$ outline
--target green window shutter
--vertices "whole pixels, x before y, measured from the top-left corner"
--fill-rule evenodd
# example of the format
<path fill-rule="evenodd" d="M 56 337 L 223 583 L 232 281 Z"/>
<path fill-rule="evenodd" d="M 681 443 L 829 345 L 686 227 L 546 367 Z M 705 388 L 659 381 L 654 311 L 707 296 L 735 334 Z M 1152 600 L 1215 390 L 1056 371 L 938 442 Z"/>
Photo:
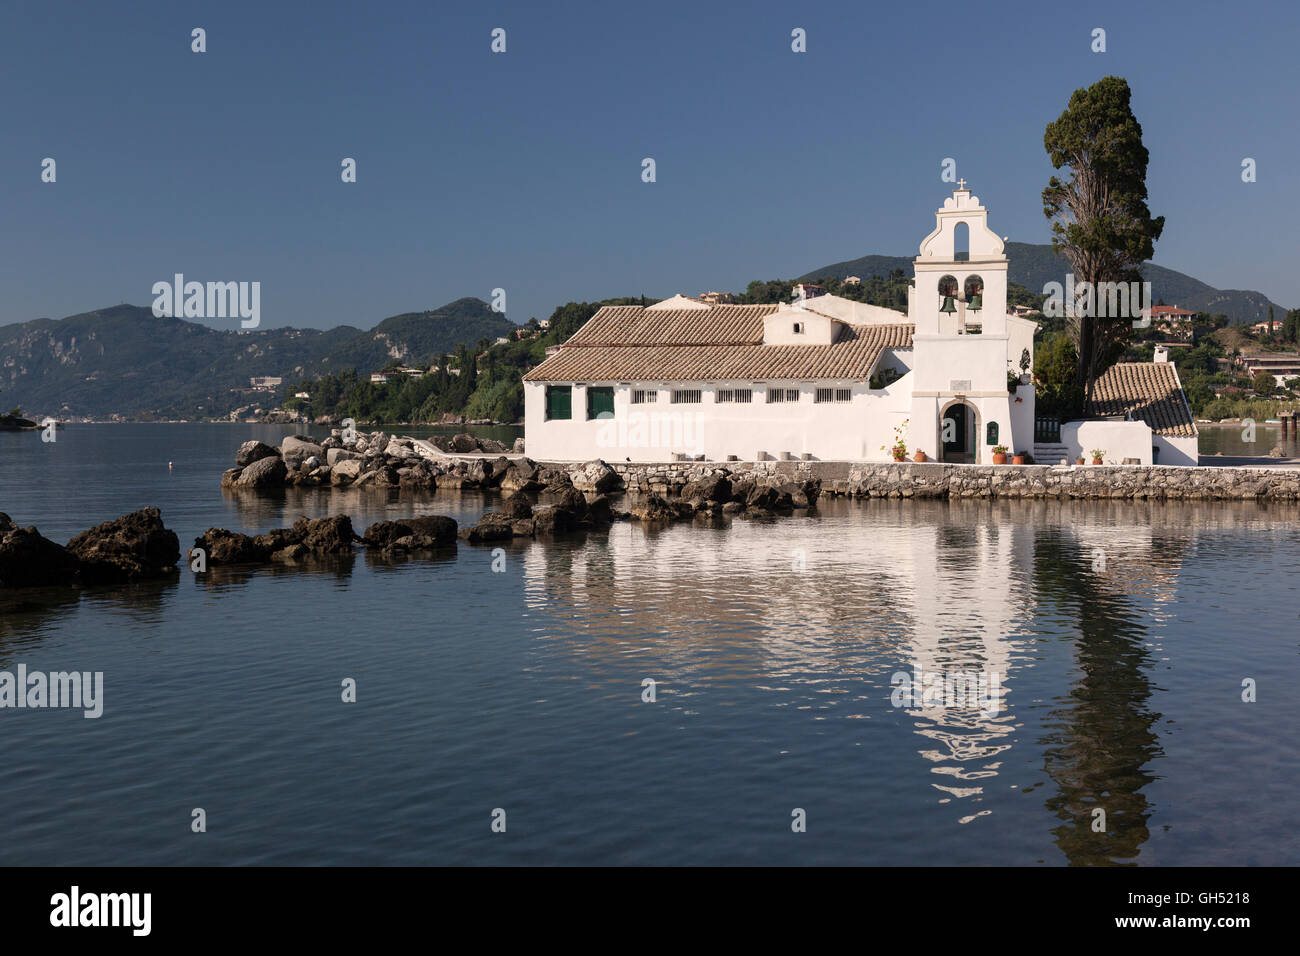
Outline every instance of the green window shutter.
<path fill-rule="evenodd" d="M 989 422 L 986 427 L 986 445 L 995 446 L 999 444 L 999 426 L 997 422 Z"/>
<path fill-rule="evenodd" d="M 546 392 L 546 420 L 566 420 L 571 418 L 571 386 L 548 386 Z"/>
<path fill-rule="evenodd" d="M 588 387 L 587 392 L 587 419 L 594 419 L 604 417 L 613 417 L 614 411 L 613 387 Z"/>

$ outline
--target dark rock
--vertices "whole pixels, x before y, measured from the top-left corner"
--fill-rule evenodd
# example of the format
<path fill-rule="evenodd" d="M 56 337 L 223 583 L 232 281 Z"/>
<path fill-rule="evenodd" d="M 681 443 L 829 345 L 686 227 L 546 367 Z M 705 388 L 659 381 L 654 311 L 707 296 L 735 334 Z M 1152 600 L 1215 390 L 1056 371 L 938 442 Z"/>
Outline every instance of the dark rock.
<path fill-rule="evenodd" d="M 226 488 L 234 487 L 237 480 L 242 473 L 243 467 L 234 467 L 223 472 L 221 480 L 221 487 Z"/>
<path fill-rule="evenodd" d="M 96 526 L 76 536 L 68 543 L 67 550 L 80 562 L 82 581 L 88 584 L 116 584 L 138 579 L 159 577 L 173 572 L 180 557 L 179 542 L 175 533 L 165 528 L 157 508 L 146 508 Z M 277 458 L 261 460 L 280 462 Z"/>
<path fill-rule="evenodd" d="M 279 551 L 293 544 L 301 543 L 303 536 L 292 529 L 279 528 L 270 530 L 266 533 L 253 537 L 253 545 L 262 552 L 262 557 L 258 560 L 263 560 L 273 552 Z"/>
<path fill-rule="evenodd" d="M 224 529 L 210 528 L 194 541 L 194 547 L 205 551 L 207 564 L 211 566 L 257 562 L 265 560 L 270 551 L 249 536 Z"/>
<path fill-rule="evenodd" d="M 473 436 L 467 433 L 460 433 L 452 437 L 450 444 L 453 451 L 457 453 L 474 453 L 481 450 L 478 440 Z"/>
<path fill-rule="evenodd" d="M 488 438 L 479 440 L 479 446 L 481 451 L 488 453 L 495 453 L 499 454 L 511 450 L 505 444 L 498 440 Z"/>
<path fill-rule="evenodd" d="M 577 527 L 577 520 L 574 514 L 566 508 L 553 506 L 545 506 L 534 509 L 533 516 L 534 534 L 540 536 L 552 536 L 565 533 L 573 530 Z"/>
<path fill-rule="evenodd" d="M 80 568 L 77 558 L 62 546 L 41 536 L 35 527 L 20 528 L 15 526 L 9 516 L 0 514 L 0 588 L 18 588 L 74 585 L 81 581 Z"/>
<path fill-rule="evenodd" d="M 608 497 L 600 495 L 591 499 L 587 504 L 587 520 L 597 527 L 612 523 L 612 509 Z"/>
<path fill-rule="evenodd" d="M 731 499 L 732 493 L 732 484 L 727 475 L 719 473 L 712 475 L 687 483 L 682 490 L 682 497 L 689 500 L 696 498 L 725 502 Z"/>
<path fill-rule="evenodd" d="M 529 518 L 523 518 L 512 521 L 512 528 L 516 537 L 532 537 L 535 533 L 535 523 L 533 519 Z"/>
<path fill-rule="evenodd" d="M 350 519 L 346 514 L 331 517 L 314 519 L 302 518 L 294 523 L 292 531 L 313 554 L 331 554 L 350 553 L 355 536 Z"/>
<path fill-rule="evenodd" d="M 530 518 L 533 512 L 532 503 L 522 495 L 515 495 L 504 500 L 501 507 L 501 513 L 513 518 L 519 519 Z"/>
<path fill-rule="evenodd" d="M 645 522 L 674 521 L 677 517 L 677 511 L 661 496 L 650 494 L 643 497 L 639 496 L 629 502 L 628 515 L 632 518 Z"/>
<path fill-rule="evenodd" d="M 578 490 L 584 492 L 605 493 L 619 486 L 621 482 L 619 475 L 605 461 L 597 459 L 583 464 L 575 468 L 569 475 L 571 485 Z"/>
<path fill-rule="evenodd" d="M 367 546 L 383 549 L 395 547 L 397 540 L 408 537 L 414 537 L 428 540 L 430 546 L 440 546 L 455 543 L 458 528 L 456 521 L 448 516 L 436 515 L 429 515 L 379 522 L 367 528 L 362 538 Z M 406 545 L 403 549 L 412 550 L 411 545 Z"/>
<path fill-rule="evenodd" d="M 236 465 L 242 468 L 262 459 L 272 457 L 280 457 L 281 451 L 260 441 L 249 441 L 242 444 L 237 451 L 235 458 Z"/>
<path fill-rule="evenodd" d="M 475 543 L 514 538 L 514 531 L 511 519 L 499 514 L 484 515 L 477 524 L 461 529 L 459 533 L 460 537 L 469 542 Z"/>

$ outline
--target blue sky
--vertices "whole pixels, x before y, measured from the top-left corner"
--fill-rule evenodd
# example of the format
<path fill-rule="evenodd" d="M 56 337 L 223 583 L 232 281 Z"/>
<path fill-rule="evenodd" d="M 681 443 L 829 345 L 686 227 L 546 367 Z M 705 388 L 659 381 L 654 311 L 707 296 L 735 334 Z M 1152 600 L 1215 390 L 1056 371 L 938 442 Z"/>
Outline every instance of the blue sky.
<path fill-rule="evenodd" d="M 947 156 L 991 211 L 991 227 L 1015 241 L 1048 241 L 1039 195 L 1052 171 L 1042 148 L 1043 126 L 1061 113 L 1072 91 L 1110 73 L 1127 78 L 1150 153 L 1151 208 L 1168 220 L 1154 260 L 1220 287 L 1258 289 L 1287 307 L 1300 305 L 1300 245 L 1290 222 L 1300 190 L 1299 7 L 1291 3 L 1093 3 L 1085 10 L 1046 4 L 684 3 L 189 2 L 71 3 L 7 1 L 0 16 L 0 324 L 61 316 L 119 303 L 150 304 L 152 284 L 180 272 L 196 280 L 261 281 L 263 326 L 368 326 L 387 316 L 505 288 L 510 318 L 544 317 L 563 301 L 732 289 L 869 253 L 913 255 L 949 186 L 939 180 Z M 342 158 L 358 160 L 358 183 L 340 182 Z M 1258 161 L 1258 182 L 1241 182 L 1242 157 Z M 42 158 L 57 160 L 57 183 L 40 182 Z M 207 31 L 207 53 L 190 52 L 190 30 Z M 641 182 L 641 158 L 656 159 L 657 183 Z M 494 27 L 507 30 L 507 53 L 489 51 Z M 1091 53 L 1091 30 L 1106 29 L 1107 53 Z M 790 33 L 807 30 L 807 53 L 792 53 Z"/>

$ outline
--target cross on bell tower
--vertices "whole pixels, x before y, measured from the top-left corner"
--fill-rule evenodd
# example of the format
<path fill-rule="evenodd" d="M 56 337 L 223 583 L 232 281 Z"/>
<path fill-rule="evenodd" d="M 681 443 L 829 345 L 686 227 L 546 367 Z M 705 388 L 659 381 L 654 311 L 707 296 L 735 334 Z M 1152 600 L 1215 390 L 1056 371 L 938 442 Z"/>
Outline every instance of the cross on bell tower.
<path fill-rule="evenodd" d="M 965 190 L 966 182 L 964 178 L 958 180 L 957 185 L 959 190 Z"/>

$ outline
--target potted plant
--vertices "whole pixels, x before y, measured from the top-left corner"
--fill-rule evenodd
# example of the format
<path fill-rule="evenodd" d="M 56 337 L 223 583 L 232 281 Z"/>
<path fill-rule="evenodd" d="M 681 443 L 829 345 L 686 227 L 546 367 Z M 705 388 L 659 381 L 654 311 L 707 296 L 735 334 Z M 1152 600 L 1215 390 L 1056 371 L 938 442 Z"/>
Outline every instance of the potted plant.
<path fill-rule="evenodd" d="M 920 463 L 928 461 L 928 458 L 926 454 L 923 450 L 917 449 L 914 455 L 914 461 Z"/>
<path fill-rule="evenodd" d="M 1092 458 L 1092 465 L 1102 465 L 1105 450 L 1099 449 L 1094 449 L 1090 451 Z"/>
<path fill-rule="evenodd" d="M 993 463 L 997 465 L 1005 465 L 1007 462 L 1007 454 L 1008 448 L 1004 445 L 998 445 L 993 448 Z"/>
<path fill-rule="evenodd" d="M 1083 456 L 1079 456 L 1076 460 L 1076 465 L 1082 466 L 1085 464 L 1085 460 Z"/>
<path fill-rule="evenodd" d="M 895 437 L 893 443 L 889 448 L 890 454 L 895 462 L 902 462 L 906 461 L 908 449 L 903 435 L 911 419 L 907 419 L 893 429 Z M 881 446 L 881 451 L 885 450 L 886 446 Z"/>
<path fill-rule="evenodd" d="M 1025 465 L 1027 462 L 1027 457 L 1026 453 L 1022 451 L 1014 454 L 1012 460 L 1012 465 Z"/>
<path fill-rule="evenodd" d="M 1014 394 L 1020 384 L 1020 376 L 1014 372 L 1009 370 L 1007 373 L 1007 389 L 1009 393 Z"/>

